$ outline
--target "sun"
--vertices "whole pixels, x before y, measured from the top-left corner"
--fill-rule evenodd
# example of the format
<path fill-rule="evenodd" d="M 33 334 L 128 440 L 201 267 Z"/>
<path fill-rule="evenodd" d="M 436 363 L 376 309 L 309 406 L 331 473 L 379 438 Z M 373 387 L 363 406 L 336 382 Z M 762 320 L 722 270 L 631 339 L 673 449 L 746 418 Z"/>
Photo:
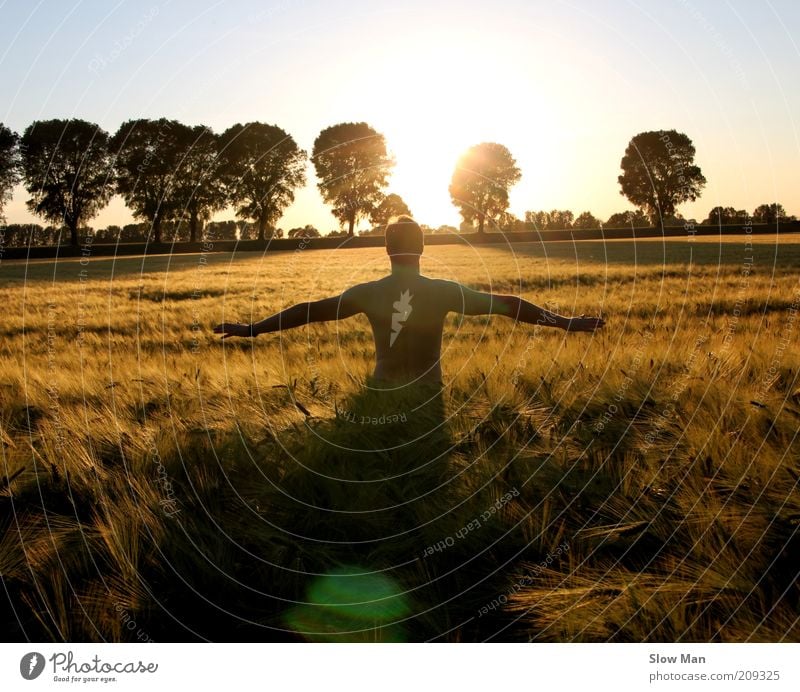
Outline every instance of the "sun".
<path fill-rule="evenodd" d="M 523 172 L 523 180 L 511 190 L 510 211 L 518 216 L 538 205 L 554 204 L 563 194 L 564 175 L 571 162 L 565 154 L 565 114 L 560 103 L 541 103 L 541 77 L 506 45 L 495 43 L 485 44 L 480 37 L 441 32 L 423 37 L 411 48 L 400 39 L 388 40 L 352 78 L 347 91 L 368 88 L 368 98 L 357 101 L 358 112 L 383 133 L 397 163 L 386 190 L 400 195 L 420 223 L 435 227 L 445 224 L 458 226 L 461 218 L 447 191 L 459 159 L 470 147 L 485 142 L 496 142 L 508 147 Z"/>
<path fill-rule="evenodd" d="M 458 225 L 460 218 L 450 199 L 448 188 L 459 157 L 471 146 L 485 140 L 491 134 L 486 125 L 490 120 L 482 116 L 482 109 L 467 105 L 467 96 L 474 88 L 470 81 L 480 69 L 479 63 L 471 69 L 464 69 L 464 60 L 460 59 L 459 70 L 448 60 L 424 52 L 399 60 L 389 60 L 374 69 L 380 76 L 380 83 L 393 85 L 391 93 L 375 94 L 372 102 L 381 104 L 381 112 L 374 117 L 386 139 L 388 149 L 395 155 L 396 164 L 387 191 L 399 194 L 408 205 L 418 222 L 436 227 L 442 224 Z"/>
<path fill-rule="evenodd" d="M 398 194 L 404 199 L 419 222 L 434 226 L 445 223 L 457 225 L 459 219 L 457 211 L 452 204 L 448 189 L 457 160 L 466 147 L 464 142 L 471 142 L 470 133 L 466 130 L 459 132 L 448 131 L 444 124 L 433 128 L 429 122 L 425 128 L 406 129 L 400 128 L 385 133 L 388 147 L 395 154 L 396 166 L 387 189 Z"/>

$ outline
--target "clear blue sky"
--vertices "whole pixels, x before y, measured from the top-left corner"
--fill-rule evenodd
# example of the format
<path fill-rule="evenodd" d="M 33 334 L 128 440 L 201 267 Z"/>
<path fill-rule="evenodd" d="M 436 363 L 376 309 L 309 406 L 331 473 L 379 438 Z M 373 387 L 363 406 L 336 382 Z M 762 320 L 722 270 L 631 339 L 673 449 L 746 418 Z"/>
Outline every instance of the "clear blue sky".
<path fill-rule="evenodd" d="M 20 133 L 34 119 L 81 117 L 113 132 L 126 118 L 166 116 L 221 131 L 233 123 L 259 120 L 280 125 L 309 151 L 320 129 L 344 120 L 365 120 L 385 133 L 399 163 L 390 189 L 403 195 L 421 222 L 433 225 L 459 222 L 446 190 L 458 152 L 473 144 L 491 139 L 509 146 L 524 175 L 512 195 L 512 211 L 521 216 L 527 209 L 589 210 L 602 218 L 631 206 L 618 193 L 619 160 L 632 135 L 650 129 L 679 129 L 694 139 L 698 162 L 709 182 L 701 200 L 680 208 L 685 215 L 702 218 L 717 204 L 751 210 L 761 202 L 781 201 L 790 213 L 800 214 L 800 3 L 792 0 L 674 0 L 545 2 L 536 0 L 367 2 L 360 0 L 339 1 L 109 0 L 0 0 L 0 74 L 3 97 L 0 121 Z M 312 222 L 325 232 L 337 224 L 320 200 L 311 171 L 310 182 L 279 224 L 285 228 Z M 130 216 L 118 199 L 91 223 L 96 226 L 129 221 Z M 21 188 L 6 210 L 9 223 L 30 220 Z"/>

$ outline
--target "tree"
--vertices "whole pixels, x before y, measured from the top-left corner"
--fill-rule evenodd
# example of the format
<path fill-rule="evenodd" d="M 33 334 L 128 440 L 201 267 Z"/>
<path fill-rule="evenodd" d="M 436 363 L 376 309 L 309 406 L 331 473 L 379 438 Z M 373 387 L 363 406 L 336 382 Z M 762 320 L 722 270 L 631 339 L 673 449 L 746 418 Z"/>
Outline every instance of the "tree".
<path fill-rule="evenodd" d="M 525 212 L 525 225 L 529 228 L 536 230 L 562 230 L 571 228 L 574 220 L 574 213 L 568 210 L 560 210 L 554 209 L 549 212 L 543 211 L 529 211 Z"/>
<path fill-rule="evenodd" d="M 758 206 L 754 211 L 752 217 L 754 222 L 772 225 L 777 224 L 782 219 L 786 219 L 786 213 L 783 205 L 776 203 L 766 203 Z"/>
<path fill-rule="evenodd" d="M 574 218 L 574 213 L 568 210 L 552 210 L 549 214 L 548 228 L 553 229 L 571 229 Z"/>
<path fill-rule="evenodd" d="M 34 213 L 53 223 L 63 224 L 69 231 L 71 245 L 78 246 L 78 229 L 108 203 L 113 191 L 108 143 L 109 135 L 97 125 L 80 119 L 36 121 L 27 127 L 21 139 L 22 159 L 26 191 L 32 196 L 26 205 Z"/>
<path fill-rule="evenodd" d="M 658 226 L 661 218 L 674 216 L 676 206 L 684 202 L 697 200 L 706 181 L 699 167 L 694 164 L 695 149 L 689 137 L 674 130 L 640 132 L 632 138 L 621 161 L 622 174 L 618 178 L 622 195 L 647 214 L 653 226 Z"/>
<path fill-rule="evenodd" d="M 253 221 L 257 230 L 257 239 L 264 240 L 284 211 L 294 200 L 295 190 L 305 184 L 307 155 L 287 132 L 277 126 L 259 122 L 233 125 L 220 136 L 220 149 L 221 169 L 229 200 L 235 205 L 237 216 L 241 219 Z"/>
<path fill-rule="evenodd" d="M 602 222 L 587 210 L 578 216 L 574 221 L 571 228 L 578 230 L 589 230 L 602 228 Z"/>
<path fill-rule="evenodd" d="M 146 240 L 148 233 L 152 229 L 152 224 L 142 223 L 133 223 L 124 225 L 119 237 L 119 242 L 140 242 Z"/>
<path fill-rule="evenodd" d="M 498 221 L 498 225 L 501 230 L 505 232 L 517 232 L 525 230 L 523 222 L 513 214 L 507 211 L 500 214 Z"/>
<path fill-rule="evenodd" d="M 383 199 L 383 192 L 395 161 L 387 151 L 384 136 L 364 122 L 354 123 L 341 123 L 322 130 L 314 142 L 312 157 L 318 179 L 318 188 L 324 200 L 332 206 L 332 213 L 342 224 L 348 227 L 347 235 L 352 236 L 357 222 L 370 215 Z"/>
<path fill-rule="evenodd" d="M 732 207 L 715 206 L 709 213 L 708 218 L 702 223 L 706 225 L 720 225 L 741 223 L 745 223 L 749 216 L 745 210 L 737 210 Z"/>
<path fill-rule="evenodd" d="M 675 226 L 682 226 L 686 224 L 686 220 L 679 212 L 675 212 L 674 214 L 667 216 L 662 217 L 661 221 L 662 225 L 666 227 Z"/>
<path fill-rule="evenodd" d="M 627 211 L 613 214 L 604 225 L 605 228 L 621 228 L 625 227 L 642 228 L 650 227 L 650 219 L 640 210 L 634 211 Z"/>
<path fill-rule="evenodd" d="M 484 233 L 485 222 L 496 220 L 509 206 L 509 189 L 520 180 L 521 173 L 509 150 L 504 146 L 497 143 L 486 142 L 474 146 L 467 150 L 458 161 L 449 189 L 452 201 L 466 222 L 477 221 L 479 235 Z"/>
<path fill-rule="evenodd" d="M 4 204 L 11 199 L 14 186 L 22 180 L 22 168 L 19 147 L 19 136 L 0 122 L 0 221 L 4 221 Z"/>
<path fill-rule="evenodd" d="M 525 222 L 526 226 L 530 227 L 534 230 L 547 230 L 550 226 L 550 217 L 548 212 L 542 211 L 525 211 Z"/>
<path fill-rule="evenodd" d="M 381 236 L 385 235 L 386 225 L 377 225 L 370 228 L 364 230 L 358 231 L 358 236 Z"/>
<path fill-rule="evenodd" d="M 101 229 L 96 232 L 95 237 L 95 242 L 113 243 L 117 242 L 122 233 L 122 228 L 117 225 L 108 225 L 105 229 Z"/>
<path fill-rule="evenodd" d="M 207 224 L 205 230 L 205 237 L 211 240 L 235 240 L 237 237 L 237 226 L 234 220 L 216 221 L 212 221 Z"/>
<path fill-rule="evenodd" d="M 19 246 L 35 245 L 43 230 L 41 226 L 37 224 L 10 224 L 4 228 L 6 245 L 10 247 Z"/>
<path fill-rule="evenodd" d="M 37 234 L 34 238 L 33 244 L 44 246 L 53 246 L 65 244 L 63 236 L 63 228 L 60 224 L 59 226 L 48 225 L 41 230 L 41 233 Z"/>
<path fill-rule="evenodd" d="M 122 124 L 111 140 L 111 149 L 115 156 L 114 163 L 117 192 L 122 196 L 135 217 L 149 223 L 154 243 L 161 243 L 162 222 L 176 219 L 182 211 L 177 190 L 180 176 L 179 170 L 190 128 L 177 121 L 163 118 L 157 120 L 140 119 L 128 121 Z"/>
<path fill-rule="evenodd" d="M 370 214 L 370 220 L 373 225 L 378 226 L 386 226 L 393 217 L 404 215 L 412 216 L 411 212 L 402 198 L 395 193 L 391 193 L 382 199 L 378 205 L 374 207 Z"/>
<path fill-rule="evenodd" d="M 302 227 L 293 228 L 288 231 L 288 238 L 313 238 L 320 237 L 320 233 L 312 224 L 307 224 L 306 226 Z"/>
<path fill-rule="evenodd" d="M 218 146 L 220 141 L 210 128 L 202 125 L 189 128 L 180 128 L 179 133 L 184 139 L 180 153 L 179 172 L 174 188 L 175 203 L 189 222 L 189 240 L 194 243 L 202 233 L 203 226 L 211 217 L 213 213 L 224 208 L 227 203 L 227 193 L 224 180 L 219 170 Z"/>

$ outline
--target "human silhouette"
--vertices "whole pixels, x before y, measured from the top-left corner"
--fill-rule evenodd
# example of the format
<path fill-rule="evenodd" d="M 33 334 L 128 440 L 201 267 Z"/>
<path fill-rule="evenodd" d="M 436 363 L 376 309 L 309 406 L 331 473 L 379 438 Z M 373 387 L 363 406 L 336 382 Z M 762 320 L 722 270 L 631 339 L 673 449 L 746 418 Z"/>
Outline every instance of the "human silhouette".
<path fill-rule="evenodd" d="M 419 225 L 410 216 L 400 216 L 387 225 L 385 236 L 386 249 L 391 263 L 391 273 L 382 279 L 359 284 L 347 289 L 340 295 L 316 301 L 297 304 L 253 324 L 221 323 L 213 329 L 224 338 L 247 337 L 294 328 L 309 323 L 346 319 L 357 314 L 365 313 L 372 327 L 376 354 L 376 364 L 372 378 L 373 382 L 394 386 L 428 383 L 441 386 L 442 376 L 440 361 L 444 319 L 449 312 L 467 315 L 502 315 L 520 322 L 563 329 L 570 332 L 593 331 L 605 325 L 601 317 L 564 317 L 515 296 L 476 291 L 453 281 L 426 277 L 420 273 L 419 261 L 424 248 L 424 235 Z"/>

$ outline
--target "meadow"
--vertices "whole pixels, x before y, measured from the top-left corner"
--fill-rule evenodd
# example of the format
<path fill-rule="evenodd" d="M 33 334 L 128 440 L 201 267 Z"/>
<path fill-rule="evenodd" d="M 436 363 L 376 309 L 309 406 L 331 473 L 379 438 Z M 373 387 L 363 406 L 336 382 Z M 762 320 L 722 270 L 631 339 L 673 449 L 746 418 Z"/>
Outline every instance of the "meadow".
<path fill-rule="evenodd" d="M 572 334 L 495 317 L 448 317 L 442 361 L 446 385 L 442 398 L 403 400 L 364 388 L 374 357 L 370 326 L 363 316 L 245 340 L 221 340 L 210 331 L 219 321 L 254 321 L 297 302 L 335 295 L 351 284 L 380 277 L 389 269 L 384 250 L 367 249 L 101 258 L 0 262 L 0 299 L 4 307 L 0 353 L 0 568 L 6 597 L 0 600 L 1 629 L 8 640 L 159 641 L 799 641 L 800 395 L 797 309 L 800 305 L 800 236 L 529 243 L 506 247 L 430 246 L 423 257 L 422 272 L 498 293 L 513 293 L 565 314 L 603 314 L 607 327 L 596 334 Z"/>

